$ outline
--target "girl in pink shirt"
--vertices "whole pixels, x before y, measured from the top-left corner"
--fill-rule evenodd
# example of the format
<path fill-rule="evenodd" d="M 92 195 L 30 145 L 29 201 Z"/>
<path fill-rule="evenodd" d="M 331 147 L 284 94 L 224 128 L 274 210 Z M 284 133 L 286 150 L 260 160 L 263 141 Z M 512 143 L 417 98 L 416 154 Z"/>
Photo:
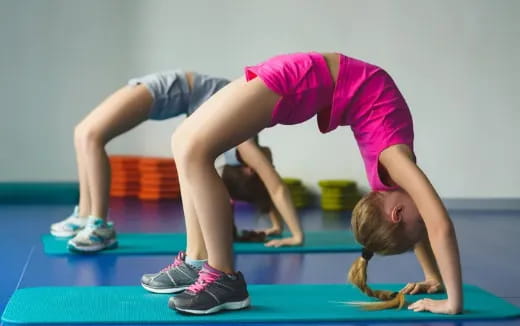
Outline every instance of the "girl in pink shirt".
<path fill-rule="evenodd" d="M 234 272 L 232 256 L 232 214 L 227 191 L 212 164 L 219 154 L 253 136 L 263 129 L 278 124 L 298 124 L 316 116 L 320 132 L 326 133 L 340 126 L 350 126 L 358 143 L 370 185 L 374 190 L 360 201 L 353 212 L 352 225 L 356 238 L 364 247 L 363 254 L 353 263 L 348 278 L 365 293 L 383 301 L 366 306 L 372 310 L 404 305 L 404 293 L 437 292 L 445 286 L 448 296 L 446 300 L 420 300 L 410 305 L 409 310 L 453 314 L 462 312 L 461 274 L 458 249 L 453 225 L 439 197 L 425 175 L 416 164 L 413 149 L 413 124 L 408 106 L 391 77 L 382 68 L 336 53 L 316 53 L 312 52 L 277 56 L 255 66 L 246 67 L 245 76 L 229 84 L 207 101 L 177 129 L 172 138 L 172 146 L 178 169 L 188 232 L 188 248 L 204 243 L 208 256 L 208 263 L 200 272 L 198 281 L 181 294 L 170 299 L 170 307 L 184 312 L 201 314 L 214 312 L 224 309 L 240 309 L 249 306 L 249 298 L 242 274 Z M 415 250 L 425 274 L 425 281 L 409 284 L 398 293 L 371 290 L 366 284 L 366 269 L 369 260 L 374 253 L 385 255 L 402 253 L 411 249 Z M 248 165 L 255 170 L 266 185 L 277 178 L 262 167 L 263 157 L 250 155 Z M 290 195 L 284 188 L 268 187 L 275 206 L 282 215 L 289 208 L 284 204 Z M 303 240 L 303 234 L 281 240 L 280 245 L 296 245 Z"/>

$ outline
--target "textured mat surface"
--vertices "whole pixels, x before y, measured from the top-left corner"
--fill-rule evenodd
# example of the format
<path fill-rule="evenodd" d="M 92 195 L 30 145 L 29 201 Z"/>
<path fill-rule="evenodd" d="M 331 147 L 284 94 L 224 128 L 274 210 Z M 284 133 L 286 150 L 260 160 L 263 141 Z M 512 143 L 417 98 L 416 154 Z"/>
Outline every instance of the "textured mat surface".
<path fill-rule="evenodd" d="M 3 322 L 16 323 L 85 323 L 89 324 L 122 322 L 129 323 L 186 323 L 217 322 L 221 323 L 232 322 L 320 322 L 357 321 L 458 320 L 493 319 L 511 318 L 520 315 L 520 309 L 495 296 L 476 287 L 467 285 L 464 287 L 465 301 L 465 313 L 460 315 L 441 315 L 423 312 L 415 313 L 406 309 L 369 312 L 340 303 L 346 301 L 367 300 L 358 290 L 349 285 L 250 285 L 249 290 L 253 305 L 248 309 L 205 316 L 192 316 L 182 315 L 167 308 L 168 295 L 151 294 L 139 287 L 40 287 L 20 289 L 16 291 L 10 300 L 2 317 Z M 400 289 L 401 285 L 386 285 L 380 284 L 373 287 L 394 290 Z M 407 301 L 412 302 L 425 296 L 409 296 Z M 428 296 L 436 299 L 444 296 L 440 294 Z"/>
<path fill-rule="evenodd" d="M 292 247 L 282 247 L 278 248 L 266 247 L 261 243 L 234 243 L 235 253 L 239 253 L 243 254 L 248 253 L 254 254 L 261 253 L 300 253 L 323 252 L 341 252 L 360 251 L 361 247 L 355 241 L 353 235 L 350 231 L 318 231 L 314 232 L 306 232 L 305 245 Z M 186 235 L 183 233 L 120 233 L 118 237 L 119 244 L 118 248 L 103 251 L 99 254 L 175 254 L 179 251 L 185 249 L 186 243 Z M 56 238 L 50 235 L 43 235 L 42 238 L 45 253 L 51 255 L 61 255 L 76 254 L 70 252 L 67 248 L 67 239 Z"/>

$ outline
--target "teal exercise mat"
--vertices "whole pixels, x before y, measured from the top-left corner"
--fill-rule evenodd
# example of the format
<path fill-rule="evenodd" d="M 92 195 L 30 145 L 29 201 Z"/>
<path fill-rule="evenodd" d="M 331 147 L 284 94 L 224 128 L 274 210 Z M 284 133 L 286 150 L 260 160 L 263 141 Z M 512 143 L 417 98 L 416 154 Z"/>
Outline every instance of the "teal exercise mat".
<path fill-rule="evenodd" d="M 319 231 L 315 232 L 305 232 L 305 245 L 299 246 L 274 248 L 270 247 L 265 247 L 263 243 L 234 243 L 235 254 L 256 254 L 263 253 L 267 254 L 282 253 L 302 253 L 325 252 L 343 252 L 360 251 L 361 247 L 355 240 L 353 234 L 349 231 Z M 185 250 L 186 242 L 186 233 L 122 233 L 117 235 L 119 244 L 117 248 L 103 251 L 96 254 L 108 254 L 127 255 L 136 254 L 140 255 L 157 254 L 175 254 L 181 250 Z M 74 254 L 67 249 L 67 239 L 60 238 L 56 238 L 51 235 L 43 235 L 42 239 L 45 253 L 51 255 L 67 255 Z"/>
<path fill-rule="evenodd" d="M 152 294 L 139 287 L 41 287 L 20 289 L 15 292 L 8 303 L 2 317 L 3 322 L 23 324 L 36 323 L 81 323 L 86 324 L 109 323 L 229 323 L 254 322 L 276 323 L 291 322 L 331 322 L 364 321 L 473 320 L 511 318 L 520 316 L 520 309 L 505 301 L 477 287 L 468 285 L 464 286 L 465 313 L 460 315 L 442 315 L 425 312 L 415 313 L 406 309 L 367 312 L 340 302 L 367 300 L 367 298 L 351 285 L 340 284 L 338 285 L 252 285 L 248 287 L 253 305 L 245 310 L 202 316 L 191 316 L 183 315 L 169 309 L 167 305 L 169 295 Z M 381 285 L 373 287 L 398 291 L 403 285 Z M 407 300 L 411 302 L 427 296 L 408 296 Z M 441 298 L 445 295 L 427 295 L 432 298 Z"/>

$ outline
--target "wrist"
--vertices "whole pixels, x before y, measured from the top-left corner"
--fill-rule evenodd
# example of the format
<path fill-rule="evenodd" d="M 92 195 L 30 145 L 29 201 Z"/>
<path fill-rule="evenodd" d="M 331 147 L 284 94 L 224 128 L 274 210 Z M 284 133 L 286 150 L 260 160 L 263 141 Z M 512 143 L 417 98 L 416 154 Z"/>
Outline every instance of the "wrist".
<path fill-rule="evenodd" d="M 425 279 L 426 281 L 430 280 L 437 281 L 440 283 L 442 283 L 442 277 L 438 274 L 432 273 L 434 274 L 425 274 Z"/>
<path fill-rule="evenodd" d="M 462 302 L 457 301 L 455 300 L 453 301 L 448 299 L 448 303 L 449 311 L 451 314 L 458 314 L 462 313 Z"/>
<path fill-rule="evenodd" d="M 293 238 L 299 241 L 303 241 L 304 236 L 302 232 L 295 232 L 297 233 L 293 233 Z"/>

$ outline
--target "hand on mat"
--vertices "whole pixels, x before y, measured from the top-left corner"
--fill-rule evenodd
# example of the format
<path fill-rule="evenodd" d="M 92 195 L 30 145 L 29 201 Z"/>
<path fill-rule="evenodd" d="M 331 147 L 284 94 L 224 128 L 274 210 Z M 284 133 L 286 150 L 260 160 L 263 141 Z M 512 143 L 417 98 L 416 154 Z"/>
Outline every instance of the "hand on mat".
<path fill-rule="evenodd" d="M 302 244 L 303 243 L 303 239 L 295 237 L 289 237 L 287 238 L 269 240 L 265 245 L 267 247 L 274 247 L 276 248 L 284 246 L 297 246 Z"/>
<path fill-rule="evenodd" d="M 430 293 L 428 294 L 440 292 L 444 290 L 442 283 L 437 280 L 433 279 L 428 279 L 421 282 L 412 283 L 408 283 L 404 288 L 400 290 L 400 293 L 413 295 L 423 293 Z"/>
<path fill-rule="evenodd" d="M 456 314 L 461 312 L 458 311 L 451 306 L 447 299 L 443 300 L 434 300 L 425 298 L 427 299 L 422 299 L 415 302 L 409 305 L 407 309 L 412 310 L 415 312 L 425 311 L 429 311 L 433 313 L 448 314 Z"/>

